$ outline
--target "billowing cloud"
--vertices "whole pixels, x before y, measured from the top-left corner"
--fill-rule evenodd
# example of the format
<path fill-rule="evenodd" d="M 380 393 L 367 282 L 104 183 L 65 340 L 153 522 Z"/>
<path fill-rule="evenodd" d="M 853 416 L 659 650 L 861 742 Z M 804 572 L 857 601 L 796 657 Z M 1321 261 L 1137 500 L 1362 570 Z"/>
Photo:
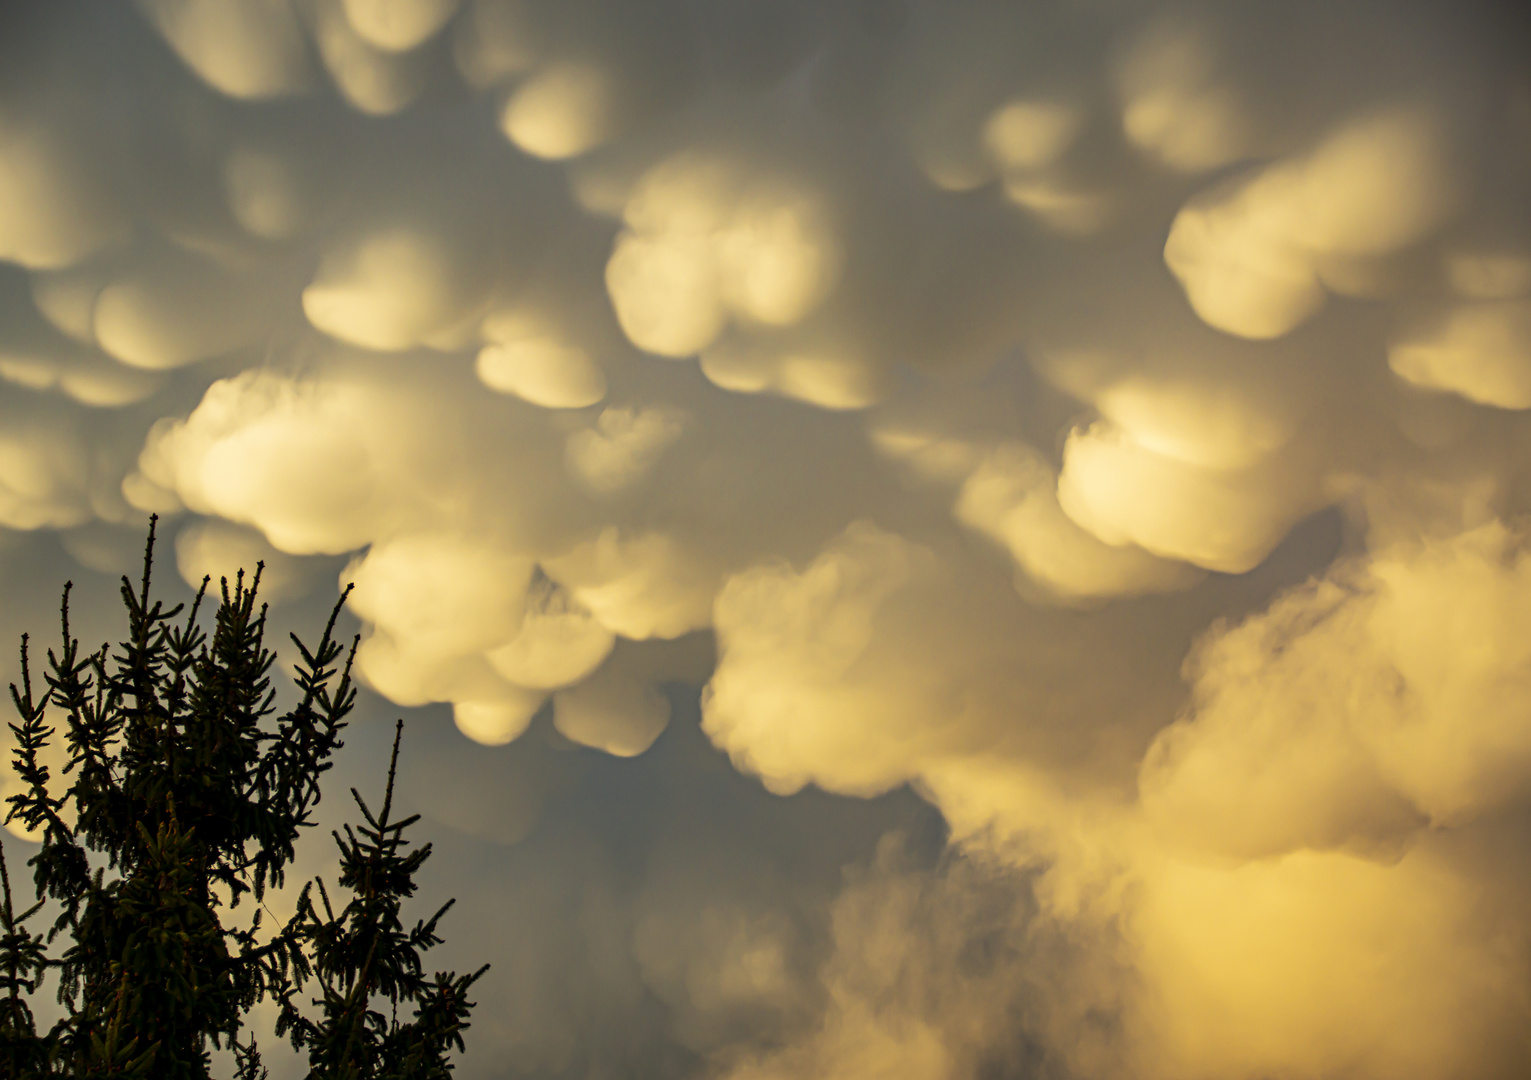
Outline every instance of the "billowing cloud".
<path fill-rule="evenodd" d="M 1332 291 L 1363 295 L 1387 289 L 1386 279 L 1367 264 L 1395 254 L 1423 240 L 1447 221 L 1459 200 L 1459 153 L 1450 145 L 1446 119 L 1429 107 L 1399 107 L 1356 119 L 1329 135 L 1303 159 L 1267 166 L 1254 175 L 1199 194 L 1177 215 L 1165 245 L 1165 263 L 1181 282 L 1194 309 L 1210 325 L 1240 336 L 1258 339 L 1279 338 L 1316 314 Z"/>
<path fill-rule="evenodd" d="M 6 6 L 0 27 L 0 573 L 7 631 L 52 625 L 53 578 L 97 586 L 134 565 L 148 513 L 160 513 L 167 592 L 262 563 L 274 620 L 322 614 L 348 583 L 366 697 L 347 770 L 375 766 L 375 712 L 409 709 L 418 768 L 399 789 L 425 816 L 475 961 L 492 959 L 463 1076 L 1123 1080 L 1510 1080 L 1528 1070 L 1531 735 L 1531 561 L 1531 72 L 1512 5 L 1310 0 L 1287 4 L 696 0 L 62 0 Z M 81 599 L 80 625 L 107 634 L 104 608 Z"/>

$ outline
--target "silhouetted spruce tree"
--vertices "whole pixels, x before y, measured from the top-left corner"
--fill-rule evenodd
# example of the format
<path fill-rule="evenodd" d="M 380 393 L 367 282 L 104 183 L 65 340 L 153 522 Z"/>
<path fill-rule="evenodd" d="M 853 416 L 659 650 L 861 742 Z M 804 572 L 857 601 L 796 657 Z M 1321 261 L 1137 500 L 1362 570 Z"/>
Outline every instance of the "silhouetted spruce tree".
<path fill-rule="evenodd" d="M 35 694 L 26 636 L 21 647 L 22 685 L 10 687 L 16 708 L 14 767 L 23 785 L 6 815 L 42 838 L 31 865 L 38 904 L 17 913 L 0 856 L 0 1063 L 5 1077 L 151 1077 L 157 1080 L 203 1080 L 210 1076 L 212 1047 L 233 1050 L 237 1080 L 264 1076 L 256 1046 L 237 1041 L 246 1013 L 268 996 L 281 1002 L 281 1031 L 310 1056 L 312 1080 L 445 1077 L 472 1005 L 463 995 L 479 975 L 420 977 L 419 952 L 435 944 L 437 916 L 404 935 L 397 913 L 430 846 L 402 856 L 404 823 L 389 823 L 398 735 L 381 819 L 368 818 L 359 843 L 348 826 L 342 848 L 342 885 L 356 892 L 339 917 L 319 919 L 305 885 L 294 917 L 274 932 L 261 933 L 265 889 L 282 886 L 300 834 L 310 821 L 356 694 L 350 673 L 357 641 L 347 650 L 333 638 L 343 594 L 313 651 L 298 639 L 297 704 L 278 718 L 269 674 L 275 656 L 265 647 L 266 608 L 256 606 L 260 572 L 224 583 L 210 638 L 198 622 L 209 581 L 185 614 L 150 597 L 155 527 L 151 521 L 141 582 L 121 584 L 129 624 L 126 641 L 85 655 L 69 628 L 69 584 L 64 589 L 61 647 L 49 651 L 44 693 Z M 57 970 L 63 1017 L 41 1036 L 28 1002 L 49 970 Z M 384 1024 L 367 1008 L 372 994 L 415 1006 L 414 1020 Z M 306 980 L 318 976 L 318 1021 L 306 1019 L 298 1002 Z M 49 900 L 58 913 L 45 937 L 25 927 Z M 61 736 L 66 763 L 59 778 L 43 763 L 46 749 Z M 252 897 L 249 920 L 236 925 L 233 910 Z M 57 958 L 47 948 L 60 936 L 67 942 Z"/>
<path fill-rule="evenodd" d="M 396 822 L 390 817 L 402 724 L 396 728 L 383 804 L 376 817 L 354 788 L 351 793 L 366 823 L 333 835 L 341 853 L 339 884 L 353 895 L 337 915 L 322 880 L 318 880 L 323 916 L 305 892 L 297 917 L 299 937 L 310 956 L 322 991 L 320 1019 L 310 1021 L 293 1008 L 285 1009 L 278 1031 L 291 1028 L 295 1045 L 307 1046 L 313 1080 L 445 1080 L 452 1069 L 447 1058 L 453 1046 L 461 1050 L 469 1011 L 468 990 L 489 966 L 467 975 L 437 973 L 432 981 L 423 975 L 421 953 L 440 943 L 436 926 L 455 901 L 448 901 L 431 917 L 406 930 L 400 916 L 402 904 L 417 891 L 413 877 L 432 852 L 429 844 L 406 853 L 405 830 L 418 819 L 418 814 Z M 400 1023 L 397 1013 L 400 1003 L 413 1006 L 413 1019 Z M 388 1017 L 373 1006 L 388 1003 Z"/>
<path fill-rule="evenodd" d="M 43 906 L 41 900 L 19 915 L 15 912 L 8 871 L 0 844 L 0 995 L 0 1065 L 4 1066 L 1 1077 L 25 1077 L 45 1075 L 50 1065 L 48 1041 L 36 1034 L 35 1019 L 23 994 L 30 996 L 39 989 L 48 965 L 44 942 L 25 927 L 25 922 Z"/>

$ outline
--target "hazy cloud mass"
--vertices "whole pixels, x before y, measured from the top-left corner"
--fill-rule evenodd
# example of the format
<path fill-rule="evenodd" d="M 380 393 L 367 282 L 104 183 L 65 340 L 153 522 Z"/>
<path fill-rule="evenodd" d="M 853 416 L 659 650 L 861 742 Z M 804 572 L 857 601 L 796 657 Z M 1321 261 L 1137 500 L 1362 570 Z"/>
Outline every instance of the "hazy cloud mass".
<path fill-rule="evenodd" d="M 1531 24 L 1515 3 L 1426 0 L 10 0 L 0 18 L 0 632 L 48 634 L 64 577 L 96 597 L 78 617 L 96 635 L 157 511 L 167 591 L 264 560 L 277 624 L 308 628 L 350 581 L 368 698 L 326 810 L 349 783 L 373 784 L 393 712 L 411 716 L 402 783 L 439 852 L 428 895 L 456 895 L 448 963 L 488 961 L 463 1080 L 1514 1080 L 1531 1072 Z"/>

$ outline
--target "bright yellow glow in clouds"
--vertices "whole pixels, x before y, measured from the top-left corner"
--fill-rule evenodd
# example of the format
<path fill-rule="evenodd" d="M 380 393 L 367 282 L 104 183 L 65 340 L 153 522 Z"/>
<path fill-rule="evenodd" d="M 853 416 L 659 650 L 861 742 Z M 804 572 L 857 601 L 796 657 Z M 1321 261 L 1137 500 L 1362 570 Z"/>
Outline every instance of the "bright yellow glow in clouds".
<path fill-rule="evenodd" d="M 353 580 L 361 678 L 392 708 L 438 707 L 413 800 L 464 845 L 454 859 L 481 912 L 475 946 L 521 980 L 474 1016 L 490 1050 L 464 1075 L 752 1080 L 1518 1080 L 1531 1075 L 1531 69 L 1514 4 L 1295 0 L 1285 3 L 816 0 L 51 0 L 0 20 L 0 576 L 34 629 L 27 582 L 57 571 L 115 574 L 153 511 L 187 582 L 264 558 L 271 600 L 301 615 Z M 918 797 L 951 831 L 943 856 L 895 838 L 892 805 Z M 594 835 L 619 802 L 622 838 Z"/>

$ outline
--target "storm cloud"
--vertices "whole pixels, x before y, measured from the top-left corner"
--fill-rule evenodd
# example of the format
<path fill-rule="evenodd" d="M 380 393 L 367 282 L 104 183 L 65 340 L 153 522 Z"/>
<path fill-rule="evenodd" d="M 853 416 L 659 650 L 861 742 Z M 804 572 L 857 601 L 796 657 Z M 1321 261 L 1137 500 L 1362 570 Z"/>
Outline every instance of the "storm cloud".
<path fill-rule="evenodd" d="M 410 717 L 402 788 L 438 849 L 431 891 L 461 897 L 445 933 L 461 964 L 489 959 L 463 1077 L 905 1080 L 1511 1080 L 1531 1066 L 1531 23 L 1510 4 L 1307 0 L 1280 4 L 1115 0 L 56 0 L 5 4 L 0 27 L 0 629 L 43 631 L 65 576 L 101 593 L 79 616 L 94 635 L 156 512 L 166 591 L 264 560 L 277 622 L 308 625 L 350 584 L 367 696 L 340 775 L 366 786 L 384 758 L 388 714 Z"/>

